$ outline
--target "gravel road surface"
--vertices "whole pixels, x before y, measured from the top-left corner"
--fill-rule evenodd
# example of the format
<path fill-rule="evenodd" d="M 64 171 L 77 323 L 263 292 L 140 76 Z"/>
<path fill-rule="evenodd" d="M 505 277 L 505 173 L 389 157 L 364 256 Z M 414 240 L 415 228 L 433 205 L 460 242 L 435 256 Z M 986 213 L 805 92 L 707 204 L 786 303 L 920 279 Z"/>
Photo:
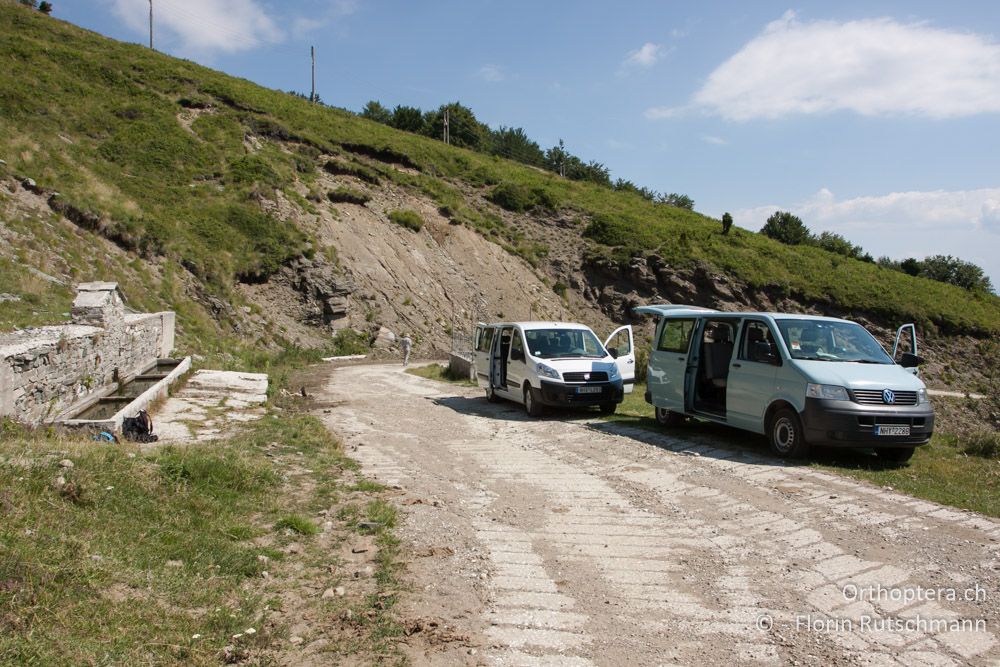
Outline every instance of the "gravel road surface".
<path fill-rule="evenodd" d="M 415 664 L 557 665 L 685 664 L 922 665 L 1000 665 L 1000 522 L 772 458 L 758 439 L 748 435 L 746 448 L 716 442 L 699 427 L 657 432 L 605 422 L 588 413 L 561 413 L 530 420 L 518 404 L 486 402 L 480 390 L 434 382 L 403 373 L 397 364 L 332 367 L 320 396 L 330 408 L 320 415 L 370 476 L 395 489 L 411 587 L 399 608 L 412 629 L 410 656 Z"/>

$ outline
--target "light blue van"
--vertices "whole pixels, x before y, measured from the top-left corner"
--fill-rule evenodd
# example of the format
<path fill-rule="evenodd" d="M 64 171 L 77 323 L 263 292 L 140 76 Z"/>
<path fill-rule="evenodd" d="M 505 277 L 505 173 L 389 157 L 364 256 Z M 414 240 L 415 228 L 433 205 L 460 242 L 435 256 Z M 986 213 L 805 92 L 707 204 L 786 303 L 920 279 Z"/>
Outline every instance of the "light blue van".
<path fill-rule="evenodd" d="M 933 432 L 934 414 L 924 383 L 916 376 L 916 368 L 923 360 L 917 356 L 915 328 L 910 324 L 900 328 L 892 355 L 888 354 L 871 334 L 857 323 L 842 319 L 796 314 L 739 312 L 730 313 L 692 306 L 654 305 L 635 308 L 636 312 L 659 317 L 649 359 L 645 400 L 653 405 L 658 423 L 675 426 L 688 417 L 697 417 L 766 435 L 777 455 L 803 457 L 812 445 L 874 448 L 879 456 L 894 461 L 908 461 L 916 447 L 928 442 Z M 909 332 L 911 349 L 894 362 L 902 337 Z"/>

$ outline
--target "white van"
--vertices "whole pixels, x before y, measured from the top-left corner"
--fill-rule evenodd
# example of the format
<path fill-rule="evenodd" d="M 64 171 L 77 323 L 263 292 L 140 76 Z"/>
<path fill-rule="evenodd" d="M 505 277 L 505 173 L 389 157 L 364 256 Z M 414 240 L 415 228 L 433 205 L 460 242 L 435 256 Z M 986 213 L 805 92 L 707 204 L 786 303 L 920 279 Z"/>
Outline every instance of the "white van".
<path fill-rule="evenodd" d="M 491 402 L 503 398 L 523 404 L 529 416 L 541 416 L 545 406 L 599 406 L 603 414 L 613 413 L 625 394 L 632 391 L 635 375 L 634 337 L 631 326 L 620 327 L 602 344 L 590 328 L 582 324 L 558 322 L 509 322 L 477 325 L 474 340 L 474 361 L 478 382 Z"/>
<path fill-rule="evenodd" d="M 657 422 L 674 426 L 690 416 L 726 424 L 765 435 L 777 454 L 794 457 L 805 456 L 810 444 L 874 448 L 878 455 L 893 461 L 907 461 L 917 446 L 928 442 L 933 432 L 934 414 L 924 384 L 913 371 L 923 360 L 917 356 L 915 328 L 910 324 L 900 328 L 891 357 L 865 328 L 849 320 L 797 314 L 740 312 L 730 313 L 692 306 L 660 305 L 637 307 L 634 311 L 659 316 L 648 366 L 648 389 L 644 398 L 654 406 Z M 909 332 L 910 350 L 894 361 L 903 334 Z"/>

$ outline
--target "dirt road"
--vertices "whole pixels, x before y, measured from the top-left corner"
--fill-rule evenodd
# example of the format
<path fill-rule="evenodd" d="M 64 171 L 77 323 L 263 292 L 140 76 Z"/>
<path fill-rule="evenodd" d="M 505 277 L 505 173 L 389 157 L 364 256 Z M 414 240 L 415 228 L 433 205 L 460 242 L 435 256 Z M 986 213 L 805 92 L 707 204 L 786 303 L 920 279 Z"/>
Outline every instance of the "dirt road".
<path fill-rule="evenodd" d="M 423 619 L 414 641 L 414 663 L 527 665 L 724 664 L 1000 665 L 1000 523 L 772 458 L 760 446 L 741 449 L 716 445 L 696 427 L 674 434 L 624 428 L 576 412 L 529 420 L 518 405 L 488 403 L 477 389 L 459 388 L 403 374 L 398 366 L 365 365 L 332 369 L 323 397 L 336 406 L 322 416 L 372 477 L 398 489 L 395 499 L 403 518 L 400 532 L 412 557 L 407 576 L 413 585 L 400 609 L 406 619 Z"/>

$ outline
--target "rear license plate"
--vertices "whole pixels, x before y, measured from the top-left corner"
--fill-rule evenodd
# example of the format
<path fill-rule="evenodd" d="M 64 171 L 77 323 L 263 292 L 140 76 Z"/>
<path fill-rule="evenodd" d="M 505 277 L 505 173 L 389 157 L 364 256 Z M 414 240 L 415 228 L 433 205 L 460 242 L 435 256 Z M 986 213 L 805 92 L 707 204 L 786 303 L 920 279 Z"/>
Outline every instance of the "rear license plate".
<path fill-rule="evenodd" d="M 582 394 L 600 394 L 602 391 L 602 387 L 596 386 L 582 386 L 577 388 L 577 393 Z"/>
<path fill-rule="evenodd" d="M 910 436 L 910 426 L 906 425 L 879 425 L 875 427 L 875 435 L 880 436 Z"/>

